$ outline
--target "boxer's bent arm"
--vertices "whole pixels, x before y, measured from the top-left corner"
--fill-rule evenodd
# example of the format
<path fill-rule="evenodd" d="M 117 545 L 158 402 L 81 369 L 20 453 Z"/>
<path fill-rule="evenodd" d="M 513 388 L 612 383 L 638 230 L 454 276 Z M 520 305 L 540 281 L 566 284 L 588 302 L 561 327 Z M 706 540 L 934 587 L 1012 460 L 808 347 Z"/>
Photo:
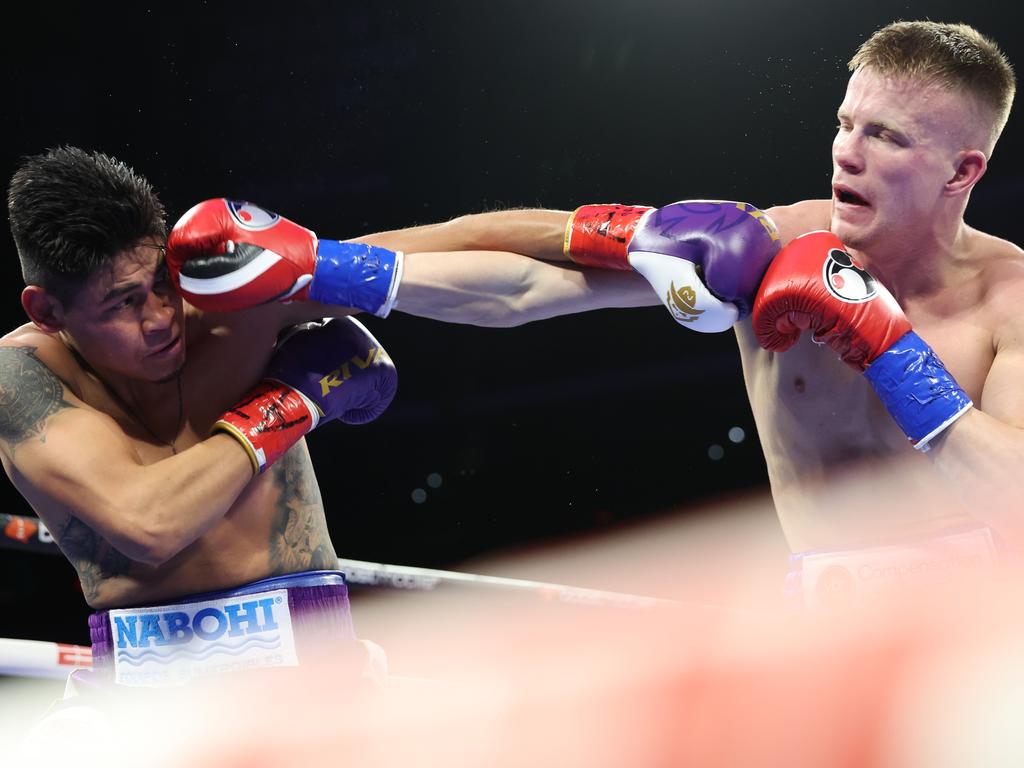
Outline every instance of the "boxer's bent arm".
<path fill-rule="evenodd" d="M 503 251 L 523 254 L 534 258 L 551 261 L 570 261 L 563 251 L 563 240 L 569 213 L 564 211 L 537 209 L 522 209 L 464 215 L 447 222 L 365 235 L 348 241 L 364 243 L 407 253 L 453 251 Z"/>
<path fill-rule="evenodd" d="M 634 273 L 614 273 L 602 270 L 585 270 L 538 261 L 518 254 L 493 251 L 462 251 L 407 254 L 395 310 L 418 316 L 442 321 L 493 327 L 507 327 L 556 316 L 602 308 L 651 306 L 659 303 L 659 298 L 642 277 Z"/>
<path fill-rule="evenodd" d="M 1024 537 L 1024 517 L 1021 513 L 1021 501 L 1024 497 L 1024 392 L 1019 383 L 1024 379 L 1024 321 L 1016 321 L 1013 328 L 1005 328 L 993 362 L 985 381 L 980 401 L 946 431 L 928 453 L 941 474 L 959 488 L 961 497 L 972 515 L 999 531 Z"/>
<path fill-rule="evenodd" d="M 14 483 L 36 509 L 55 508 L 66 511 L 99 534 L 129 559 L 158 566 L 201 536 L 221 519 L 253 476 L 249 459 L 232 437 L 218 434 L 176 455 L 151 465 L 141 465 L 126 440 L 114 431 L 103 416 L 75 405 L 75 398 L 65 389 L 62 400 L 50 409 L 39 408 L 38 398 L 33 405 L 37 419 L 26 408 L 15 414 L 11 409 L 0 410 L 0 447 Z"/>

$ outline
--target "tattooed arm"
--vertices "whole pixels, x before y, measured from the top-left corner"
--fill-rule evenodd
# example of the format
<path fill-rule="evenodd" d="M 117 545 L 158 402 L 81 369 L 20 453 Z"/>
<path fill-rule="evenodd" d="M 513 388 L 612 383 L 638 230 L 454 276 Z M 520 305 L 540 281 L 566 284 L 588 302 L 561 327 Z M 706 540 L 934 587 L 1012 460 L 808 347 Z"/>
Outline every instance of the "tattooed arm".
<path fill-rule="evenodd" d="M 170 458 L 143 466 L 110 417 L 84 406 L 37 356 L 35 346 L 0 346 L 0 452 L 9 475 L 25 498 L 37 509 L 50 509 L 59 520 L 68 517 L 67 530 L 54 532 L 74 563 L 96 547 L 81 538 L 94 532 L 130 560 L 155 565 L 166 561 L 217 523 L 251 479 L 251 464 L 232 437 L 216 435 Z M 125 564 L 111 561 L 110 567 L 124 573 Z"/>
<path fill-rule="evenodd" d="M 274 574 L 286 574 L 301 570 L 333 569 L 337 567 L 337 556 L 331 543 L 325 517 L 323 504 L 306 444 L 301 440 L 270 468 L 279 491 L 271 524 L 269 559 Z"/>

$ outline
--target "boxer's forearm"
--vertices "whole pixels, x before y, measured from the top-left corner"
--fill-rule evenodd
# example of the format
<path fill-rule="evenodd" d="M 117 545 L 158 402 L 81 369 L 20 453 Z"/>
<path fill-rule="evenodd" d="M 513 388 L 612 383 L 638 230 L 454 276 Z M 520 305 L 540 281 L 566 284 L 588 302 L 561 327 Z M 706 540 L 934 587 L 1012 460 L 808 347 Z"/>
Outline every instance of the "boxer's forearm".
<path fill-rule="evenodd" d="M 1024 542 L 1024 517 L 1021 513 L 1024 496 L 1024 430 L 1004 423 L 974 407 L 960 418 L 935 441 L 927 454 L 940 474 L 959 490 L 962 502 L 973 516 L 1008 538 Z"/>
<path fill-rule="evenodd" d="M 634 273 L 582 269 L 545 263 L 513 253 L 467 251 L 450 253 L 407 253 L 395 310 L 423 317 L 450 322 L 495 327 L 507 327 L 556 316 L 603 308 L 649 306 L 658 303 L 658 298 L 644 279 Z"/>
<path fill-rule="evenodd" d="M 407 253 L 418 252 L 466 251 L 503 251 L 523 254 L 533 258 L 551 261 L 568 261 L 563 252 L 563 239 L 569 212 L 537 209 L 524 209 L 492 212 L 462 216 L 448 222 L 377 233 L 355 238 L 351 242 L 361 242 Z"/>
<path fill-rule="evenodd" d="M 136 467 L 123 473 L 121 481 L 109 498 L 113 507 L 111 520 L 99 529 L 121 553 L 133 560 L 153 565 L 162 564 L 199 538 L 222 519 L 252 479 L 252 468 L 249 458 L 234 438 L 219 433 L 178 454 L 150 465 Z"/>

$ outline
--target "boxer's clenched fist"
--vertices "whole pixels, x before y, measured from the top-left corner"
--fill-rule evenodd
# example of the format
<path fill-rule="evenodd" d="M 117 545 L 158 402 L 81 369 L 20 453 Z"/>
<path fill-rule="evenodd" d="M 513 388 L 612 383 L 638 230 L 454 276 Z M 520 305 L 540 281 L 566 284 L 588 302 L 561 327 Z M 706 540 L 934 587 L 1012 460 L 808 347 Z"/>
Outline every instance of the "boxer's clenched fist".
<path fill-rule="evenodd" d="M 370 332 L 353 317 L 297 325 L 280 343 L 260 383 L 217 421 L 213 429 L 227 433 L 239 440 L 252 461 L 254 473 L 262 472 L 322 421 L 336 419 L 349 424 L 364 424 L 380 416 L 392 401 L 397 389 L 397 374 L 393 362 Z"/>
<path fill-rule="evenodd" d="M 401 276 L 403 254 L 372 246 L 318 239 L 312 231 L 252 204 L 219 198 L 205 201 L 191 208 L 173 227 L 168 238 L 167 259 L 170 273 L 181 294 L 192 305 L 208 311 L 236 311 L 275 301 L 307 300 L 368 311 L 384 318 L 393 307 Z"/>
<path fill-rule="evenodd" d="M 580 207 L 572 216 L 566 229 L 565 252 L 572 260 L 582 265 L 613 269 L 634 269 L 646 278 L 676 321 L 701 332 L 718 332 L 728 329 L 740 318 L 749 314 L 760 279 L 779 247 L 779 232 L 766 214 L 751 205 L 738 202 L 696 200 L 679 202 L 655 209 L 640 206 L 596 205 Z"/>
<path fill-rule="evenodd" d="M 780 252 L 766 272 L 754 304 L 752 325 L 762 347 L 779 353 L 791 348 L 804 330 L 812 331 L 815 341 L 830 346 L 847 364 L 864 373 L 889 412 L 916 448 L 926 450 L 928 443 L 972 407 L 972 402 L 927 343 L 917 335 L 896 300 L 883 285 L 855 262 L 836 235 L 825 231 L 809 233 L 795 239 Z"/>

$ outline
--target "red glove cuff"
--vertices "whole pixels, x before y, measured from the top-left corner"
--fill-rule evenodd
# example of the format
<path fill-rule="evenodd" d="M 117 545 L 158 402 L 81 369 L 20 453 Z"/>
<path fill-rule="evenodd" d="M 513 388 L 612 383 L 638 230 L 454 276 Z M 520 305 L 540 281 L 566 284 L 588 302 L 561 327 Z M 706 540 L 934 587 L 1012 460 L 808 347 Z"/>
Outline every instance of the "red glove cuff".
<path fill-rule="evenodd" d="M 280 382 L 268 379 L 263 381 L 248 394 L 246 398 L 223 415 L 213 426 L 212 432 L 222 431 L 236 438 L 247 452 L 253 465 L 254 474 L 261 473 L 311 430 L 315 427 L 319 419 L 319 409 L 300 392 Z"/>
<path fill-rule="evenodd" d="M 613 204 L 609 205 L 584 205 L 575 210 L 567 223 L 564 240 L 563 251 L 575 263 L 586 266 L 627 271 L 631 268 L 627 258 L 627 248 L 640 218 L 650 207 Z"/>

